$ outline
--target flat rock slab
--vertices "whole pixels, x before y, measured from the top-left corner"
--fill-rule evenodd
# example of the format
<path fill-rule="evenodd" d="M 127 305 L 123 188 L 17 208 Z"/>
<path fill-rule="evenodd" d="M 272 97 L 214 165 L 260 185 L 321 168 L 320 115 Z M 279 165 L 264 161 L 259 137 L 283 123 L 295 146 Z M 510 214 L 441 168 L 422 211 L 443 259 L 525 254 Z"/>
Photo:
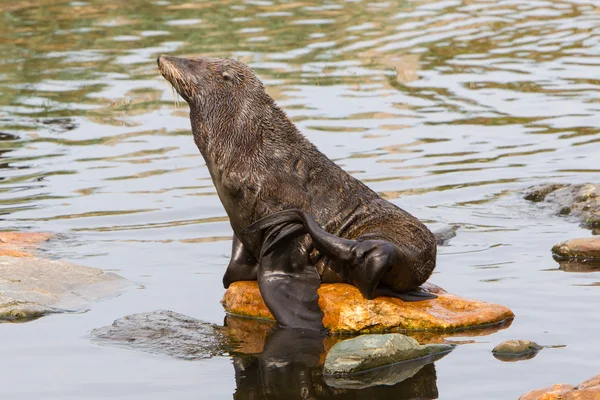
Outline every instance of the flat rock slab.
<path fill-rule="evenodd" d="M 393 330 L 417 331 L 421 330 L 452 331 L 479 327 L 502 322 L 514 317 L 513 311 L 504 306 L 473 300 L 469 300 L 447 293 L 437 286 L 429 284 L 424 285 L 424 289 L 437 294 L 437 299 L 415 302 L 405 302 L 399 299 L 384 297 L 368 300 L 364 298 L 356 287 L 346 284 L 323 284 L 318 291 L 320 308 L 324 311 L 323 325 L 333 333 L 359 333 L 382 332 Z M 221 301 L 227 313 L 236 315 L 273 320 L 273 317 L 263 302 L 256 281 L 243 281 L 232 283 Z"/>
<path fill-rule="evenodd" d="M 545 184 L 529 188 L 526 192 L 524 198 L 534 202 L 541 202 L 548 205 L 553 209 L 555 214 L 565 216 L 569 215 L 578 218 L 583 226 L 589 229 L 596 229 L 600 228 L 600 184 L 580 184 L 576 185 L 562 184 Z"/>
<path fill-rule="evenodd" d="M 23 257 L 29 257 L 33 256 L 32 252 L 42 243 L 53 237 L 55 235 L 48 233 L 24 232 L 0 232 L 0 256 Z"/>
<path fill-rule="evenodd" d="M 155 354 L 161 354 L 180 359 L 191 360 L 206 359 L 214 356 L 226 354 L 229 350 L 229 339 L 223 332 L 223 327 L 170 311 L 159 310 L 151 312 L 134 314 L 117 319 L 112 325 L 93 330 L 91 334 L 93 341 L 100 343 L 139 350 Z"/>
<path fill-rule="evenodd" d="M 69 263 L 64 261 L 50 260 L 33 257 L 19 257 L 0 256 L 0 320 L 31 319 L 47 314 L 54 313 L 82 311 L 93 301 L 113 296 L 132 284 L 131 282 L 113 273 L 108 273 L 101 270 Z"/>
<path fill-rule="evenodd" d="M 558 384 L 545 388 L 532 391 L 525 394 L 520 397 L 519 400 L 600 400 L 600 374 L 583 382 L 576 387 L 566 384 Z"/>
<path fill-rule="evenodd" d="M 453 345 L 439 344 L 420 345 L 415 339 L 401 334 L 393 333 L 392 334 L 364 335 L 336 343 L 329 351 L 324 362 L 324 373 L 330 375 L 350 375 L 394 364 L 420 360 L 426 364 L 432 362 L 434 356 L 440 356 L 449 353 L 454 347 Z"/>

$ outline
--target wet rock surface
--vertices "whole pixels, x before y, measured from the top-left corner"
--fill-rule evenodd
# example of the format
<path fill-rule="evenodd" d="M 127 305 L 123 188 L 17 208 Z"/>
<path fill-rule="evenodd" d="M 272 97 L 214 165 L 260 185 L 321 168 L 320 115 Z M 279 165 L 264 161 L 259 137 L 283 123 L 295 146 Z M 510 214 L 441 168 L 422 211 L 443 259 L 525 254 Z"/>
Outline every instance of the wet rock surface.
<path fill-rule="evenodd" d="M 0 256 L 0 320 L 32 319 L 51 313 L 83 311 L 91 302 L 114 296 L 130 285 L 131 282 L 113 273 L 105 272 L 99 269 L 87 267 L 57 260 L 50 260 L 34 257 L 18 257 Z"/>
<path fill-rule="evenodd" d="M 577 218 L 583 227 L 594 230 L 600 228 L 600 184 L 580 184 L 576 185 L 562 184 L 544 184 L 546 185 L 534 186 L 526 191 L 524 198 L 534 202 L 539 202 L 550 206 L 553 211 L 556 215 L 567 216 L 571 216 Z"/>
<path fill-rule="evenodd" d="M 188 360 L 205 359 L 228 353 L 231 348 L 229 337 L 223 331 L 223 327 L 170 311 L 161 310 L 150 312 L 134 314 L 117 319 L 112 325 L 93 330 L 91 336 L 94 342 L 144 351 L 149 353 L 166 355 L 171 357 Z"/>
<path fill-rule="evenodd" d="M 574 239 L 559 243 L 552 248 L 553 257 L 560 265 L 560 269 L 569 272 L 593 272 L 600 271 L 600 237 Z"/>
<path fill-rule="evenodd" d="M 505 341 L 497 345 L 492 351 L 494 357 L 502 361 L 509 361 L 507 362 L 531 359 L 536 356 L 539 351 L 545 347 L 529 340 L 508 340 L 510 341 Z"/>
<path fill-rule="evenodd" d="M 546 388 L 534 390 L 519 397 L 519 400 L 600 400 L 600 374 L 583 382 L 576 387 L 568 384 L 557 384 Z"/>
<path fill-rule="evenodd" d="M 420 362 L 407 370 L 409 377 L 415 374 L 420 367 L 437 359 L 450 352 L 455 346 L 444 344 L 437 344 L 421 345 L 413 338 L 400 334 L 395 334 L 363 335 L 337 343 L 328 352 L 324 365 L 324 373 L 328 375 L 350 375 L 394 364 L 418 361 Z"/>
<path fill-rule="evenodd" d="M 23 257 L 28 257 L 33 256 L 33 252 L 38 248 L 40 244 L 52 238 L 54 235 L 47 233 L 25 232 L 0 232 L 0 256 Z"/>
<path fill-rule="evenodd" d="M 506 307 L 481 301 L 465 299 L 445 292 L 443 289 L 431 284 L 424 285 L 424 289 L 438 295 L 437 299 L 418 302 L 405 302 L 399 299 L 384 297 L 368 300 L 363 297 L 355 286 L 344 284 L 322 284 L 319 290 L 319 304 L 324 313 L 323 325 L 333 333 L 364 333 L 383 332 L 391 330 L 427 330 L 450 331 L 474 328 L 506 321 L 514 317 L 512 311 Z M 234 282 L 225 293 L 222 303 L 226 311 L 231 314 L 272 320 L 273 318 L 263 301 L 255 281 Z"/>
<path fill-rule="evenodd" d="M 553 246 L 552 251 L 555 258 L 559 260 L 572 260 L 587 261 L 585 260 L 593 261 L 595 260 L 600 261 L 600 237 L 593 237 L 589 238 L 582 238 L 565 241 Z"/>

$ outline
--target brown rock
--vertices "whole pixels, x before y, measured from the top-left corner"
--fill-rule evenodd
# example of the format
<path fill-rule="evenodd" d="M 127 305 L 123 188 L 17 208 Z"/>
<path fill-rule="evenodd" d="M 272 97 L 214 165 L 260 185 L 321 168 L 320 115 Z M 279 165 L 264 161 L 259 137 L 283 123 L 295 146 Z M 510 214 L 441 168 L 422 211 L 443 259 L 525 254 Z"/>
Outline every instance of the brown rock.
<path fill-rule="evenodd" d="M 35 250 L 41 243 L 50 239 L 54 235 L 47 233 L 23 232 L 0 232 L 0 256 L 21 257 L 30 257 L 34 255 L 30 251 Z"/>
<path fill-rule="evenodd" d="M 345 284 L 322 284 L 319 290 L 319 304 L 324 313 L 323 325 L 333 333 L 353 333 L 379 332 L 393 330 L 427 330 L 450 331 L 498 323 L 514 317 L 512 311 L 506 307 L 474 300 L 469 300 L 447 293 L 437 286 L 429 284 L 424 288 L 439 295 L 437 299 L 418 302 L 405 302 L 399 299 L 384 297 L 368 300 L 363 297 L 355 286 Z M 272 316 L 262 300 L 256 281 L 234 282 L 225 293 L 222 303 L 226 311 L 232 314 L 272 320 Z"/>
<path fill-rule="evenodd" d="M 600 259 L 600 237 L 591 237 L 589 238 L 584 238 L 574 239 L 559 243 L 552 248 L 552 252 L 554 253 L 555 257 L 562 260 L 567 259 L 575 260 Z"/>
<path fill-rule="evenodd" d="M 598 375 L 585 381 L 577 387 L 565 384 L 558 384 L 547 388 L 535 390 L 522 395 L 518 400 L 600 400 L 600 375 Z"/>

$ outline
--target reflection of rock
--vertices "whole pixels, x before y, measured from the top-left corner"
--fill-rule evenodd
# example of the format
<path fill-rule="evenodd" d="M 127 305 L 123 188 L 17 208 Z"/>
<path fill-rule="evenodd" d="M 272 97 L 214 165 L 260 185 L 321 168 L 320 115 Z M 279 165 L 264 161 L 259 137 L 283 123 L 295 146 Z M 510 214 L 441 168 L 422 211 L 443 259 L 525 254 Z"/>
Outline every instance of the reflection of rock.
<path fill-rule="evenodd" d="M 19 258 L 2 256 L 0 260 L 0 319 L 29 319 L 52 313 L 75 311 L 79 311 L 85 308 L 90 302 L 114 295 L 128 286 L 130 282 L 113 273 L 106 273 L 99 269 L 82 266 L 62 261 L 48 260 L 32 257 L 23 257 Z"/>
<path fill-rule="evenodd" d="M 550 184 L 531 187 L 525 194 L 525 199 L 535 202 L 542 202 L 551 206 L 557 215 L 570 215 L 576 217 L 581 221 L 581 225 L 590 229 L 600 228 L 600 185 L 596 184 L 580 184 L 576 185 Z"/>
<path fill-rule="evenodd" d="M 47 233 L 13 232 L 0 232 L 0 256 L 23 257 L 32 256 L 31 251 L 35 250 L 41 243 L 46 241 L 54 235 Z"/>
<path fill-rule="evenodd" d="M 531 359 L 537 355 L 537 353 L 544 347 L 532 341 L 526 340 L 510 340 L 498 344 L 492 351 L 494 357 L 502 361 L 508 361 L 508 362 Z"/>
<path fill-rule="evenodd" d="M 237 388 L 233 398 L 237 400 L 272 399 L 318 399 L 322 400 L 335 399 L 400 399 L 432 399 L 438 397 L 435 368 L 433 364 L 422 366 L 412 374 L 401 375 L 403 371 L 386 368 L 378 369 L 380 382 L 371 375 L 355 376 L 351 387 L 336 387 L 329 385 L 331 377 L 325 377 L 319 364 L 319 356 L 323 352 L 322 337 L 318 334 L 285 329 L 275 331 L 266 338 L 263 353 L 256 355 L 238 355 L 234 357 Z"/>
<path fill-rule="evenodd" d="M 568 272 L 595 272 L 600 271 L 600 260 L 578 261 L 562 261 L 558 260 L 559 264 L 559 269 Z"/>
<path fill-rule="evenodd" d="M 447 293 L 434 285 L 428 284 L 424 285 L 425 289 L 438 294 L 438 299 L 416 302 L 405 302 L 398 299 L 382 297 L 367 301 L 354 286 L 343 284 L 322 284 L 319 290 L 319 303 L 324 312 L 323 324 L 333 332 L 379 332 L 392 329 L 421 330 L 456 330 L 498 323 L 514 316 L 510 309 L 500 305 L 465 299 Z M 222 303 L 228 313 L 266 319 L 272 319 L 271 314 L 263 303 L 256 281 L 234 282 L 225 293 Z"/>
<path fill-rule="evenodd" d="M 574 239 L 563 242 L 553 246 L 552 251 L 555 257 L 560 260 L 593 260 L 595 259 L 600 260 L 600 237 L 592 237 L 590 238 L 586 238 Z"/>
<path fill-rule="evenodd" d="M 190 360 L 203 359 L 217 355 L 221 355 L 228 352 L 230 348 L 229 340 L 223 332 L 223 328 L 213 324 L 170 311 L 155 311 L 130 315 L 116 320 L 112 325 L 93 330 L 91 334 L 94 341 L 102 343 L 131 348 L 155 354 L 164 354 L 172 357 Z"/>
<path fill-rule="evenodd" d="M 449 353 L 455 346 L 442 344 L 421 345 L 414 339 L 404 335 L 395 333 L 391 334 L 365 335 L 342 341 L 334 345 L 327 354 L 324 365 L 324 373 L 328 375 L 349 375 L 390 365 L 420 359 L 425 364 L 432 362 L 434 357 Z M 409 367 L 408 371 L 414 371 L 413 376 L 423 364 L 415 370 Z"/>
<path fill-rule="evenodd" d="M 519 400 L 596 400 L 600 399 L 600 374 L 581 383 L 579 386 L 575 387 L 565 384 L 559 384 L 549 387 L 532 391 L 525 394 L 520 397 Z"/>

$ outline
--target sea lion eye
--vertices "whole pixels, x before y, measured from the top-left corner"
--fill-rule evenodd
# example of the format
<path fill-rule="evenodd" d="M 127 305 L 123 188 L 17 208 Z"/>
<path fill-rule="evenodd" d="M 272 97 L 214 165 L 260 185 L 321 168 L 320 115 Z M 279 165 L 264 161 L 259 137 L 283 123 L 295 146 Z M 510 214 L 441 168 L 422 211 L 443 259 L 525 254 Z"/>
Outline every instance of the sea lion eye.
<path fill-rule="evenodd" d="M 232 80 L 232 76 L 227 72 L 223 72 L 222 75 L 223 79 L 226 81 L 230 81 Z"/>

